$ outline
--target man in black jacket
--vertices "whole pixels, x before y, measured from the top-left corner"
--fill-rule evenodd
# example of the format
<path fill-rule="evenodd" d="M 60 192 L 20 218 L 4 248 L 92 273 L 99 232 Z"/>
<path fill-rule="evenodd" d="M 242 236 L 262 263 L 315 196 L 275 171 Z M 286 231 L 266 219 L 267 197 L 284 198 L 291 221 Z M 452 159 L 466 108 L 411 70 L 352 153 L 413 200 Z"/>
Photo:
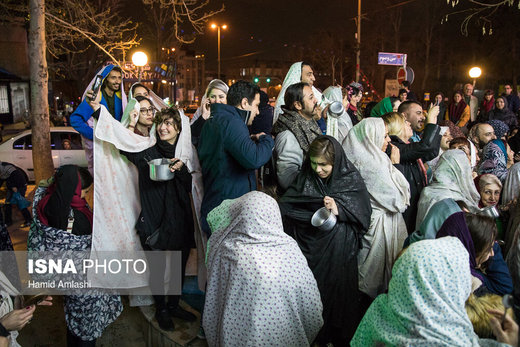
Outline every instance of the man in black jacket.
<path fill-rule="evenodd" d="M 403 214 L 407 228 L 409 234 L 415 231 L 417 207 L 421 191 L 428 184 L 428 173 L 429 169 L 423 164 L 439 155 L 440 143 L 442 137 L 440 134 L 440 128 L 437 124 L 437 115 L 434 113 L 429 113 L 426 122 L 422 136 L 418 142 L 409 141 L 409 136 L 412 131 L 410 122 L 405 119 L 405 127 L 409 132 L 403 131 L 401 136 L 395 135 L 391 135 L 392 144 L 399 148 L 400 152 L 400 163 L 403 169 L 403 173 L 410 185 L 410 190 L 411 196 L 410 201 L 410 205 Z M 391 117 L 383 117 L 385 123 L 389 123 Z"/>

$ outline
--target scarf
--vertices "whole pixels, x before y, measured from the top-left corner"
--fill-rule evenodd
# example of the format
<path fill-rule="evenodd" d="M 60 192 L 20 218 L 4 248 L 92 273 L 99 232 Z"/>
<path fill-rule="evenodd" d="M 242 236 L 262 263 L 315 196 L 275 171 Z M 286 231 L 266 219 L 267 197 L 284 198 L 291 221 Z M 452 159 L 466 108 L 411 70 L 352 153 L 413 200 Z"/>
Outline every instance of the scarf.
<path fill-rule="evenodd" d="M 275 123 L 284 111 L 281 107 L 285 105 L 285 93 L 288 87 L 291 85 L 301 82 L 301 78 L 302 62 L 297 62 L 292 64 L 287 74 L 284 79 L 280 93 L 278 95 L 276 100 L 273 118 L 273 124 Z M 312 90 L 315 97 L 318 101 L 318 105 L 323 109 L 331 102 L 325 97 L 322 94 L 316 87 L 312 86 Z"/>
<path fill-rule="evenodd" d="M 210 91 L 214 89 L 215 88 L 222 91 L 223 92 L 227 95 L 229 88 L 226 83 L 219 79 L 213 79 L 208 85 L 201 99 L 201 101 L 200 105 L 197 109 L 190 121 L 190 125 L 194 125 L 193 124 L 197 119 L 201 117 L 203 112 L 203 108 L 206 104 L 209 96 Z"/>
<path fill-rule="evenodd" d="M 459 127 L 455 125 L 452 121 L 448 120 L 442 120 L 438 122 L 439 127 L 440 126 L 445 126 L 449 127 L 450 133 L 452 137 L 453 138 L 462 137 L 466 137 Z"/>
<path fill-rule="evenodd" d="M 370 114 L 371 117 L 380 117 L 385 114 L 393 111 L 393 108 L 392 103 L 390 97 L 384 97 L 380 102 L 375 105 Z"/>
<path fill-rule="evenodd" d="M 486 99 L 483 100 L 481 108 L 482 108 L 483 112 L 487 113 L 493 109 L 495 102 L 495 100 L 493 96 L 488 102 Z"/>
<path fill-rule="evenodd" d="M 0 178 L 1 180 L 5 180 L 10 177 L 10 176 L 17 168 L 13 165 L 6 162 L 0 162 Z"/>
<path fill-rule="evenodd" d="M 355 220 L 357 225 L 365 231 L 368 230 L 370 221 L 371 211 L 370 201 L 366 187 L 362 177 L 356 168 L 347 158 L 343 149 L 337 140 L 330 136 L 321 135 L 329 140 L 334 145 L 334 162 L 331 175 L 325 180 L 322 180 L 312 169 L 309 156 L 307 156 L 302 166 L 302 170 L 280 200 L 280 204 L 287 203 L 316 202 L 322 204 L 324 196 L 329 196 L 335 199 L 339 208 L 343 209 L 346 215 L 350 216 L 349 220 Z M 301 212 L 305 215 L 301 218 L 294 216 L 298 219 L 309 221 L 316 210 Z M 297 213 L 293 207 L 288 213 L 291 215 Z M 305 208 L 309 208 L 308 204 Z"/>
<path fill-rule="evenodd" d="M 482 159 L 478 168 L 478 174 L 490 173 L 498 177 L 503 184 L 508 175 L 507 162 L 507 154 L 506 147 L 503 140 L 492 140 L 485 146 L 483 152 Z"/>
<path fill-rule="evenodd" d="M 458 238 L 444 237 L 439 239 L 422 241 L 412 244 L 398 259 L 393 268 L 388 293 L 378 296 L 368 310 L 359 326 L 351 343 L 352 347 L 381 345 L 388 346 L 480 346 L 478 338 L 465 310 L 465 303 L 471 291 L 471 278 L 469 269 L 468 252 Z"/>
<path fill-rule="evenodd" d="M 66 165 L 59 168 L 54 176 L 54 182 L 48 187 L 46 195 L 41 199 L 36 208 L 38 217 L 43 224 L 48 225 L 48 219 L 44 212 L 44 210 L 50 198 L 60 184 L 61 189 L 74 189 L 74 194 L 70 203 L 71 208 L 84 214 L 87 218 L 92 226 L 93 220 L 93 213 L 89 208 L 85 199 L 81 198 L 81 181 L 79 173 L 76 166 L 70 165 Z"/>
<path fill-rule="evenodd" d="M 410 191 L 409 184 L 404 176 L 391 162 L 390 158 L 381 149 L 384 141 L 385 131 L 385 126 L 382 118 L 366 118 L 353 127 L 343 142 L 342 145 L 347 157 L 359 171 L 364 180 L 372 200 L 373 200 L 372 206 L 377 205 L 386 210 L 392 213 L 404 212 L 410 203 Z"/>
<path fill-rule="evenodd" d="M 306 157 L 309 146 L 316 137 L 321 135 L 321 131 L 316 123 L 313 119 L 307 120 L 297 112 L 288 110 L 284 107 L 284 113 L 279 117 L 278 121 L 274 124 L 272 132 L 275 136 L 283 131 L 288 130 L 292 132 L 296 138 Z"/>
<path fill-rule="evenodd" d="M 344 139 L 350 130 L 354 126 L 350 116 L 347 112 L 343 106 L 342 110 L 342 114 L 338 117 L 327 117 L 327 135 L 333 136 L 337 140 L 341 143 Z M 326 89 L 323 93 L 324 96 L 328 98 L 332 102 L 339 102 L 343 104 L 343 97 L 341 88 L 332 86 Z M 337 131 L 331 131 L 332 129 Z"/>
<path fill-rule="evenodd" d="M 480 196 L 474 185 L 470 163 L 465 153 L 462 150 L 454 149 L 443 153 L 434 172 L 432 181 L 428 186 L 424 188 L 419 199 L 416 226 L 418 228 L 432 206 L 439 201 L 447 198 L 451 198 L 456 201 L 463 201 L 473 213 L 478 211 L 478 203 Z"/>
<path fill-rule="evenodd" d="M 465 101 L 461 100 L 457 105 L 453 102 L 450 103 L 448 111 L 449 113 L 449 120 L 456 124 L 460 119 L 467 105 Z"/>
<path fill-rule="evenodd" d="M 177 142 L 179 138 L 178 135 L 177 137 L 174 144 L 170 144 L 169 142 L 161 140 L 162 139 L 157 139 L 156 145 L 159 151 L 164 157 L 169 159 L 174 158 L 175 158 L 175 153 Z"/>
<path fill-rule="evenodd" d="M 208 276 L 203 325 L 209 345 L 216 346 L 237 345 L 264 346 L 309 346 L 317 335 L 323 323 L 322 312 L 322 304 L 316 281 L 296 242 L 284 232 L 280 211 L 275 200 L 262 192 L 252 191 L 239 198 L 225 200 L 208 214 L 207 220 L 212 230 L 212 235 L 208 242 L 207 262 Z M 243 329 L 244 326 L 255 327 L 251 329 Z"/>
<path fill-rule="evenodd" d="M 504 121 L 496 119 L 492 119 L 487 122 L 493 127 L 497 139 L 501 139 L 508 133 L 510 129 L 509 127 Z M 506 155 L 507 157 L 507 152 Z"/>

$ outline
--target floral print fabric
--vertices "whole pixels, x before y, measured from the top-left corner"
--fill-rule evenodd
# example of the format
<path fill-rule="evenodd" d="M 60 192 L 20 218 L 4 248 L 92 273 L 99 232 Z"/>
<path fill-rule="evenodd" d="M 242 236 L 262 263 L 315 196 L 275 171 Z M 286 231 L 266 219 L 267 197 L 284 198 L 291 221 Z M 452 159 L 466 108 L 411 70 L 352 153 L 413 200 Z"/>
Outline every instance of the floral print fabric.
<path fill-rule="evenodd" d="M 317 335 L 323 323 L 322 314 L 322 305 L 316 282 L 296 242 L 289 236 L 284 233 L 279 209 L 275 200 L 261 192 L 253 191 L 237 199 L 225 201 L 209 213 L 208 222 L 212 230 L 212 234 L 208 242 L 209 246 L 207 262 L 208 272 L 208 282 L 203 320 L 203 326 L 209 346 L 309 346 Z"/>

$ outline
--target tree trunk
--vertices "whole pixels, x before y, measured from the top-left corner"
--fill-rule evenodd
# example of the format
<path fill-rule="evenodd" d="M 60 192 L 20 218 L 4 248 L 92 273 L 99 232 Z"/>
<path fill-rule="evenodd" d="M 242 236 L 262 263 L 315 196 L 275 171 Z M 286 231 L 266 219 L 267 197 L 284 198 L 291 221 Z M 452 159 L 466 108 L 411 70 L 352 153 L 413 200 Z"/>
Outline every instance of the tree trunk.
<path fill-rule="evenodd" d="M 332 84 L 330 85 L 334 86 L 336 85 L 335 80 L 335 58 L 336 57 L 332 56 L 331 61 L 332 74 L 331 78 Z"/>
<path fill-rule="evenodd" d="M 428 81 L 429 76 L 430 64 L 430 57 L 431 47 L 433 36 L 433 25 L 428 25 L 425 31 L 425 52 L 424 71 L 424 75 L 421 86 L 421 91 L 424 93 L 426 90 L 426 85 Z M 430 86 L 428 87 L 431 87 L 431 83 Z"/>
<path fill-rule="evenodd" d="M 33 147 L 32 152 L 35 179 L 36 183 L 43 179 L 47 179 L 53 175 L 54 169 L 51 152 L 48 101 L 48 72 L 46 56 L 45 21 L 45 0 L 30 0 L 30 19 L 29 46 L 30 68 L 31 110 L 32 142 Z"/>

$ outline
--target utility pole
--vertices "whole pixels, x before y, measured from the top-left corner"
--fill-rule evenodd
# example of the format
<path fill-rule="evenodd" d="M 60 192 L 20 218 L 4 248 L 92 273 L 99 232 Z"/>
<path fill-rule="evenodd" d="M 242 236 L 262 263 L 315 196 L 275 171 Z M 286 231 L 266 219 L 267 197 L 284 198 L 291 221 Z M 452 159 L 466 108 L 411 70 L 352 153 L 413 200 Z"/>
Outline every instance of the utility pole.
<path fill-rule="evenodd" d="M 356 37 L 357 41 L 356 58 L 356 82 L 359 82 L 360 78 L 360 65 L 361 35 L 361 0 L 358 0 L 358 7 L 357 26 L 357 30 Z"/>
<path fill-rule="evenodd" d="M 221 66 L 220 49 L 220 28 L 221 28 L 219 24 L 218 29 L 218 75 L 218 79 L 220 79 L 221 72 L 220 68 Z"/>

